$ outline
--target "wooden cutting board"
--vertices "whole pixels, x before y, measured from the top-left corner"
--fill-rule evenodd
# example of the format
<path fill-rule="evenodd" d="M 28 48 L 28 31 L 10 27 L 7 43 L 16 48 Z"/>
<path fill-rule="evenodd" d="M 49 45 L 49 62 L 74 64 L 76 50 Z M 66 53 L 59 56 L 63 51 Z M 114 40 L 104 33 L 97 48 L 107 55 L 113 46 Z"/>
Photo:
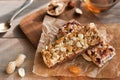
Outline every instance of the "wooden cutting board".
<path fill-rule="evenodd" d="M 45 15 L 49 15 L 46 13 L 46 8 L 43 8 L 37 11 L 32 13 L 33 14 L 28 15 L 21 20 L 20 25 L 21 30 L 23 31 L 26 36 L 31 42 L 34 46 L 36 49 L 42 32 L 42 25 L 43 27 L 42 23 Z M 96 16 L 95 16 L 84 7 L 84 3 L 81 7 L 81 8 L 83 12 L 83 14 L 81 15 L 76 15 L 74 11 L 75 10 L 74 8 L 72 9 L 65 8 L 67 9 L 59 16 L 55 18 L 59 18 L 64 20 L 68 20 L 66 21 L 73 19 L 75 19 L 79 21 L 80 23 L 85 24 L 92 22 L 93 22 L 100 26 L 102 25 L 103 27 L 103 25 Z M 120 31 L 118 28 L 119 27 L 114 27 L 118 25 L 113 25 L 115 26 L 107 26 L 114 29 L 113 30 L 113 31 L 117 31 L 113 33 L 115 33 Z M 120 44 L 119 42 L 118 45 L 117 42 L 119 41 L 115 41 L 116 43 L 112 43 L 118 47 L 120 46 L 119 44 Z M 118 37 L 114 37 L 117 38 L 118 40 Z M 120 79 L 118 78 L 117 78 L 118 80 Z M 78 79 L 77 77 L 76 80 Z M 86 77 L 85 79 L 87 79 Z M 115 78 L 114 80 L 116 80 Z"/>
<path fill-rule="evenodd" d="M 22 19 L 20 23 L 20 27 L 21 29 L 24 33 L 34 46 L 36 49 L 40 38 L 40 36 L 42 32 L 42 25 L 43 27 L 42 23 L 45 15 L 49 15 L 46 13 L 46 8 L 42 8 L 44 9 L 41 9 L 29 15 Z M 75 8 L 71 9 L 66 8 L 66 10 L 59 16 L 55 18 L 58 18 L 62 19 L 64 20 L 68 20 L 66 21 L 73 19 L 75 19 L 79 21 L 80 23 L 85 24 L 92 22 L 95 22 L 97 24 L 99 23 L 100 25 L 100 22 L 97 17 L 96 17 L 84 7 L 84 4 L 81 8 L 83 12 L 83 14 L 81 15 L 76 15 L 75 12 Z"/>

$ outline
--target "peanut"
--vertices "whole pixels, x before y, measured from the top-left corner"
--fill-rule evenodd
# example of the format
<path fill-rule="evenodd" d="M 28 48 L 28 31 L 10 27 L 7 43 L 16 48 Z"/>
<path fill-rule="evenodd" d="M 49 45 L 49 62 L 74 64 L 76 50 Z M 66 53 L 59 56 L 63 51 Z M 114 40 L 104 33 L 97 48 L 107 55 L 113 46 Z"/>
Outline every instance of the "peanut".
<path fill-rule="evenodd" d="M 20 67 L 21 65 L 21 63 L 22 65 L 26 57 L 24 54 L 19 54 L 16 60 L 15 59 L 16 67 Z"/>
<path fill-rule="evenodd" d="M 20 67 L 23 63 L 26 57 L 24 54 L 19 54 L 15 61 L 9 62 L 6 68 L 6 72 L 9 74 L 12 74 L 15 70 L 16 67 Z"/>
<path fill-rule="evenodd" d="M 20 77 L 24 77 L 25 76 L 25 72 L 24 68 L 19 68 L 18 71 L 18 73 Z"/>
<path fill-rule="evenodd" d="M 6 72 L 9 74 L 13 73 L 15 70 L 15 66 L 16 68 L 15 63 L 13 60 L 11 63 L 10 61 L 6 69 Z"/>
<path fill-rule="evenodd" d="M 90 57 L 85 54 L 81 54 L 85 60 L 90 61 L 88 62 L 92 61 Z"/>
<path fill-rule="evenodd" d="M 92 28 L 95 28 L 96 27 L 95 23 L 92 22 L 88 25 Z"/>

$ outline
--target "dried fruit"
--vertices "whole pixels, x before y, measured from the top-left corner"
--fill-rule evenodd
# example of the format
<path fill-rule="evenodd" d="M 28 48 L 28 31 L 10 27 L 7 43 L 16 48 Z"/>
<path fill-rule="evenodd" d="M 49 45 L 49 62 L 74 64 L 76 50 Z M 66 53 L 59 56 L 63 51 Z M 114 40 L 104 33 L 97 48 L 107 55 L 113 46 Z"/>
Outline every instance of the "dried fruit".
<path fill-rule="evenodd" d="M 67 46 L 68 51 L 71 52 L 72 52 L 73 48 L 72 46 Z"/>
<path fill-rule="evenodd" d="M 77 75 L 80 74 L 81 70 L 80 67 L 76 66 L 70 66 L 68 69 L 70 72 Z"/>

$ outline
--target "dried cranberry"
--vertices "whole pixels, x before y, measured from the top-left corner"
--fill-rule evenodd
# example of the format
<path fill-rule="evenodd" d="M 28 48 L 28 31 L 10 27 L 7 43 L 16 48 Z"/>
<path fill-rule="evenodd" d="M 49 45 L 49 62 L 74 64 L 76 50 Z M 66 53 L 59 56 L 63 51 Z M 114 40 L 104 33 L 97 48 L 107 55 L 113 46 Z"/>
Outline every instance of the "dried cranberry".
<path fill-rule="evenodd" d="M 96 63 L 97 61 L 100 65 L 101 62 L 101 59 L 100 58 L 96 58 Z"/>
<path fill-rule="evenodd" d="M 91 55 L 95 55 L 95 51 L 92 50 L 91 53 Z"/>
<path fill-rule="evenodd" d="M 109 48 L 110 51 L 114 51 L 114 49 L 113 48 Z"/>

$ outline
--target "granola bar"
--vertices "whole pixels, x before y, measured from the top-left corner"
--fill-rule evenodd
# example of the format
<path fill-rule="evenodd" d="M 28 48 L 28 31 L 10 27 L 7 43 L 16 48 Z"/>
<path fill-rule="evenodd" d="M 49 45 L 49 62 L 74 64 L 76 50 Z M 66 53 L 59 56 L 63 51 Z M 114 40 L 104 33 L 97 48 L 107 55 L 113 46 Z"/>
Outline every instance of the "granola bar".
<path fill-rule="evenodd" d="M 102 67 L 105 63 L 113 58 L 114 55 L 115 57 L 116 52 L 115 54 L 115 49 L 110 45 L 106 43 L 106 44 L 101 43 L 101 44 L 98 45 L 87 50 L 86 50 L 85 54 L 90 57 L 93 62 L 99 67 Z"/>
<path fill-rule="evenodd" d="M 42 52 L 43 59 L 45 63 L 49 68 L 55 66 L 56 64 L 65 62 L 65 61 L 74 59 L 77 55 L 81 54 L 83 51 L 92 46 L 99 44 L 103 41 L 102 38 L 103 37 L 100 37 L 97 31 L 96 27 L 92 26 L 93 27 L 89 26 L 80 26 L 82 25 L 78 22 L 74 20 L 73 20 L 71 21 L 70 21 L 66 24 L 64 25 L 63 29 L 59 29 L 61 30 L 57 33 L 59 34 L 58 39 L 54 42 L 48 45 L 47 45 L 45 49 L 42 49 L 41 54 Z"/>
<path fill-rule="evenodd" d="M 45 63 L 49 68 L 54 66 L 55 65 L 59 63 L 61 63 L 68 60 L 72 60 L 74 58 L 79 54 L 86 48 L 89 46 L 84 46 L 83 48 L 84 41 L 82 44 L 81 41 L 81 36 L 78 35 L 82 35 L 77 31 L 73 31 L 75 32 L 72 32 L 60 38 L 53 43 L 52 43 L 47 46 L 46 45 L 46 49 L 42 49 L 41 54 L 42 52 L 43 59 Z"/>
<path fill-rule="evenodd" d="M 84 28 L 80 30 L 82 31 L 80 32 L 83 32 L 85 36 L 84 39 L 87 39 L 87 43 L 90 45 L 88 46 L 93 45 L 95 46 L 92 46 L 91 49 L 87 49 L 86 52 L 86 53 L 81 54 L 85 60 L 89 61 L 93 61 L 98 67 L 102 67 L 106 62 L 112 59 L 112 58 L 115 54 L 115 49 L 110 45 L 105 41 L 107 40 L 105 40 L 100 36 L 99 35 L 94 23 L 91 23 L 87 26 L 83 26 L 78 22 L 74 20 L 69 21 L 67 24 L 66 24 L 59 30 L 58 37 L 62 36 L 75 30 L 79 28 Z M 92 55 L 91 54 L 93 50 L 96 54 Z M 100 44 L 95 45 L 96 43 L 98 42 Z M 101 38 L 98 40 L 97 37 Z M 93 33 L 92 31 L 93 29 Z M 80 26 L 77 26 L 78 25 Z"/>
<path fill-rule="evenodd" d="M 86 26 L 82 26 L 79 22 L 75 20 L 72 20 L 70 21 L 64 25 L 61 29 L 59 29 L 57 37 L 59 38 L 67 34 L 75 31 L 79 31 L 80 35 L 79 36 L 83 37 L 84 35 L 84 38 L 83 38 L 89 46 L 93 46 L 102 42 L 105 42 L 103 38 L 99 35 L 98 31 L 94 23 L 90 23 L 90 24 Z"/>

